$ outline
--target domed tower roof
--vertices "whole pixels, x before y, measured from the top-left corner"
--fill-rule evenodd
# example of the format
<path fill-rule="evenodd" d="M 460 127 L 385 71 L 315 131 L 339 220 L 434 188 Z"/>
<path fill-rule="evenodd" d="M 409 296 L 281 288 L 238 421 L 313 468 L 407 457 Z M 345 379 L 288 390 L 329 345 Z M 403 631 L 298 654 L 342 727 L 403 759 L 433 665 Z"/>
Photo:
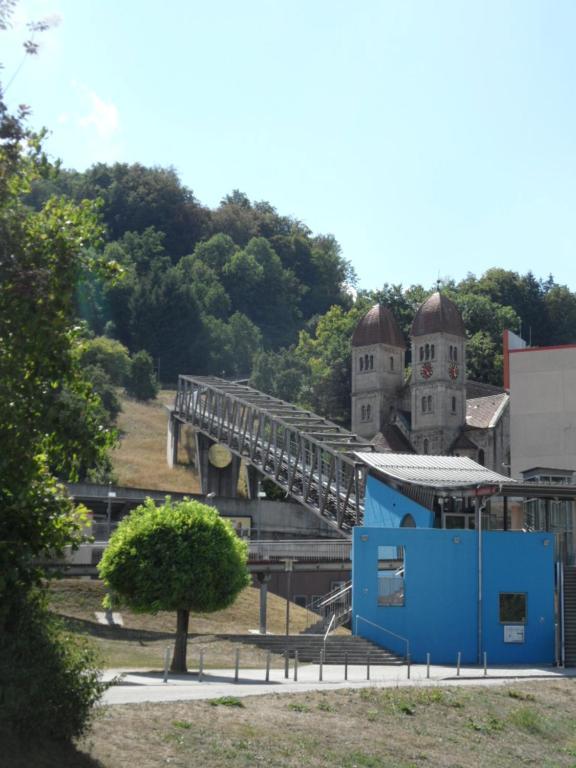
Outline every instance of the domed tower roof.
<path fill-rule="evenodd" d="M 466 335 L 463 321 L 460 312 L 454 303 L 445 295 L 440 292 L 436 292 L 421 305 L 414 318 L 411 330 L 411 336 L 416 337 L 436 333 L 447 333 L 462 337 Z"/>
<path fill-rule="evenodd" d="M 406 345 L 404 337 L 391 311 L 386 307 L 377 303 L 365 315 L 359 322 L 354 332 L 352 339 L 352 346 L 357 347 L 379 344 L 384 344 L 405 349 Z"/>

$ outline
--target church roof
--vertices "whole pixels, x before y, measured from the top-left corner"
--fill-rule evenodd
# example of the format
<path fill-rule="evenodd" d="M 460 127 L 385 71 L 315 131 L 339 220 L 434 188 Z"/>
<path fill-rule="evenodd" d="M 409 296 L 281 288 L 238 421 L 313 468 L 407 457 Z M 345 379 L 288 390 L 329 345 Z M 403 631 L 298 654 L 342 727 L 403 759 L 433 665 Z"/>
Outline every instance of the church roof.
<path fill-rule="evenodd" d="M 415 453 L 413 446 L 398 427 L 393 424 L 385 424 L 380 432 L 376 434 L 372 441 L 378 452 L 391 453 Z"/>
<path fill-rule="evenodd" d="M 466 395 L 468 399 L 471 399 L 483 397 L 490 395 L 502 394 L 505 393 L 505 389 L 501 386 L 486 383 L 470 379 L 466 379 L 465 383 L 466 391 Z"/>
<path fill-rule="evenodd" d="M 414 318 L 411 330 L 411 336 L 416 337 L 436 333 L 448 333 L 458 336 L 465 337 L 465 328 L 460 312 L 454 303 L 444 294 L 440 292 L 436 292 L 431 296 L 419 307 Z"/>
<path fill-rule="evenodd" d="M 477 451 L 479 447 L 475 445 L 464 432 L 461 432 L 451 445 L 450 450 L 473 450 Z"/>
<path fill-rule="evenodd" d="M 495 427 L 504 411 L 509 400 L 509 396 L 505 393 L 501 393 L 493 395 L 468 399 L 466 403 L 466 425 L 470 428 L 485 429 Z"/>
<path fill-rule="evenodd" d="M 394 316 L 388 308 L 380 304 L 375 304 L 364 316 L 357 325 L 352 338 L 352 347 L 367 346 L 377 344 L 386 344 L 391 346 L 405 348 L 406 342 Z"/>

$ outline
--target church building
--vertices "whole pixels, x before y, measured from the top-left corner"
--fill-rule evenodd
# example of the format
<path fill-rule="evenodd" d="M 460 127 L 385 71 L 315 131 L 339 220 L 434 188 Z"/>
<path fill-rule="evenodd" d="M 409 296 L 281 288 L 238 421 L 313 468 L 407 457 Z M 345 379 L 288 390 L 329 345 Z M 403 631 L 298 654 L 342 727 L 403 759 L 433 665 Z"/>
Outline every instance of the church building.
<path fill-rule="evenodd" d="M 411 375 L 405 380 L 407 343 L 393 314 L 388 308 L 378 304 L 371 308 L 357 325 L 352 338 L 352 431 L 360 436 L 374 441 L 380 451 L 465 456 L 502 474 L 509 474 L 510 454 L 509 397 L 504 389 L 466 379 L 466 333 L 461 314 L 455 304 L 439 290 L 428 298 L 417 311 L 411 329 Z"/>

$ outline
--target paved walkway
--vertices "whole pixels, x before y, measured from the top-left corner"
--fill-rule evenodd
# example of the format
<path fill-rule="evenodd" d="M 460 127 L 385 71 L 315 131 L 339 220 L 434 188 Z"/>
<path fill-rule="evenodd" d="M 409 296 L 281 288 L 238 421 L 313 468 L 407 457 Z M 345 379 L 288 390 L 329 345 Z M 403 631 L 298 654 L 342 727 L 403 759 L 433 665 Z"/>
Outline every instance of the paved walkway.
<path fill-rule="evenodd" d="M 476 684 L 491 685 L 516 681 L 540 679 L 559 679 L 576 677 L 576 669 L 561 669 L 554 667 L 540 667 L 488 668 L 486 677 L 482 668 L 474 667 L 462 667 L 458 677 L 455 667 L 431 666 L 428 678 L 426 665 L 411 665 L 409 679 L 407 666 L 372 666 L 368 681 L 366 666 L 348 666 L 348 681 L 344 680 L 345 667 L 337 665 L 324 665 L 322 672 L 323 681 L 319 681 L 320 673 L 318 664 L 300 665 L 298 669 L 298 680 L 294 682 L 294 668 L 291 662 L 289 679 L 285 679 L 283 669 L 271 669 L 269 682 L 265 681 L 265 671 L 261 669 L 240 669 L 238 682 L 234 682 L 234 670 L 208 670 L 199 682 L 197 672 L 186 675 L 168 675 L 168 681 L 164 684 L 162 672 L 136 672 L 124 670 L 107 670 L 104 674 L 104 680 L 116 679 L 116 683 L 105 692 L 104 699 L 105 704 L 119 704 L 208 699 L 231 695 L 239 697 L 273 693 L 289 693 L 346 688 Z"/>

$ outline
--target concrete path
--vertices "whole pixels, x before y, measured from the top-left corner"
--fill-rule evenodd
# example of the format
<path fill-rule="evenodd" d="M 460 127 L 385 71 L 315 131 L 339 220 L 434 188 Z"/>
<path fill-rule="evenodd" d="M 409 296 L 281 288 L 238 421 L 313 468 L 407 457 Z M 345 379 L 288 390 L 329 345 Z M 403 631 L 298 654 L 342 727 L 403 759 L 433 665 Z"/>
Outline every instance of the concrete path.
<path fill-rule="evenodd" d="M 294 668 L 291 662 L 289 679 L 285 679 L 283 669 L 271 669 L 269 682 L 265 682 L 265 671 L 261 669 L 240 669 L 239 681 L 234 683 L 234 670 L 207 670 L 199 683 L 197 672 L 186 675 L 169 675 L 167 683 L 163 683 L 163 674 L 159 672 L 136 672 L 124 670 L 107 670 L 102 677 L 108 681 L 116 678 L 116 682 L 106 692 L 103 699 L 105 704 L 119 704 L 209 699 L 230 696 L 240 697 L 273 693 L 290 693 L 347 688 L 477 684 L 486 685 L 502 684 L 517 681 L 540 679 L 559 679 L 576 677 L 576 669 L 562 669 L 554 667 L 540 667 L 488 668 L 486 677 L 482 668 L 463 666 L 458 677 L 455 667 L 431 666 L 428 679 L 426 665 L 411 665 L 409 679 L 407 666 L 372 666 L 368 681 L 366 666 L 348 666 L 348 681 L 344 681 L 344 666 L 325 665 L 322 671 L 323 681 L 319 680 L 320 672 L 318 664 L 300 665 L 298 671 L 298 680 L 294 681 Z"/>

